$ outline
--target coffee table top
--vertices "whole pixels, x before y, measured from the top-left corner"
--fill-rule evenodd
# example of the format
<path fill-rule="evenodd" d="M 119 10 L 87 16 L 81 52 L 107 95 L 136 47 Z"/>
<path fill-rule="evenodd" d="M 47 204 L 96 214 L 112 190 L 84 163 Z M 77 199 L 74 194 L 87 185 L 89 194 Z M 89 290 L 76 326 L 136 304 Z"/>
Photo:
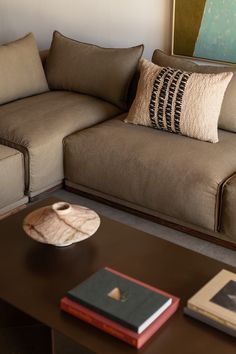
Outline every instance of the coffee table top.
<path fill-rule="evenodd" d="M 1 221 L 0 226 L 1 243 L 0 250 L 0 298 L 48 326 L 58 331 L 91 351 L 102 354 L 135 353 L 137 350 L 109 335 L 81 321 L 61 312 L 59 308 L 59 301 L 68 291 L 101 267 L 109 266 L 119 271 L 171 293 L 181 298 L 181 307 L 173 317 L 160 329 L 139 352 L 147 354 L 160 353 L 164 354 L 175 353 L 189 354 L 214 352 L 222 354 L 235 353 L 235 340 L 227 335 L 195 320 L 184 316 L 182 310 L 189 298 L 209 280 L 223 268 L 236 272 L 234 268 L 184 248 L 106 218 L 101 216 L 101 225 L 95 235 L 84 241 L 65 248 L 59 248 L 38 243 L 26 236 L 22 228 L 23 217 L 36 208 L 54 203 L 57 199 L 49 198 Z"/>

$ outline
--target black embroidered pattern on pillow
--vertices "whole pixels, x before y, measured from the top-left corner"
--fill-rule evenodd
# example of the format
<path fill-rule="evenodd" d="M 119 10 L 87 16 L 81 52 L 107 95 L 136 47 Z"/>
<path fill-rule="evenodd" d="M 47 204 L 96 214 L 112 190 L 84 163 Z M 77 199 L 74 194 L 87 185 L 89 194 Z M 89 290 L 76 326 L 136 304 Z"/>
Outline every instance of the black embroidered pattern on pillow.
<path fill-rule="evenodd" d="M 181 133 L 180 128 L 180 121 L 181 115 L 182 101 L 186 85 L 188 80 L 192 73 L 185 72 L 168 67 L 166 68 L 162 68 L 155 80 L 153 86 L 151 98 L 149 106 L 149 114 L 151 123 L 154 128 L 164 130 L 175 133 Z"/>

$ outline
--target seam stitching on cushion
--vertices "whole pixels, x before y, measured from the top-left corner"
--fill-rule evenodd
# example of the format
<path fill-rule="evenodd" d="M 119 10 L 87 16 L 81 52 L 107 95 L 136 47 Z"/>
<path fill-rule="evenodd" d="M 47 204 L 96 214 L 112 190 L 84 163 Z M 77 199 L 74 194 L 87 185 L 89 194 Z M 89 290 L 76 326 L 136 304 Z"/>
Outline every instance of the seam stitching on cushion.
<path fill-rule="evenodd" d="M 2 158 L 0 158 L 0 162 L 8 159 L 15 156 L 20 154 L 21 155 L 23 154 L 19 151 L 15 152 L 14 154 L 8 155 Z M 3 146 L 5 146 L 4 144 Z"/>

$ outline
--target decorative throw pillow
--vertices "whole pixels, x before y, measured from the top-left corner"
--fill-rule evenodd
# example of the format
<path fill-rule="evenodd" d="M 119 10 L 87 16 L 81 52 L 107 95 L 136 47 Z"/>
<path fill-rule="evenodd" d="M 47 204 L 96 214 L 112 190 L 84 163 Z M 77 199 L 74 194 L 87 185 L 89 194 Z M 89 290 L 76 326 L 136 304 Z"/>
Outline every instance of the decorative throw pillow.
<path fill-rule="evenodd" d="M 153 52 L 152 62 L 160 66 L 168 66 L 179 69 L 189 71 L 201 73 L 211 73 L 233 72 L 233 76 L 225 92 L 224 98 L 222 104 L 218 125 L 219 125 L 219 128 L 229 131 L 236 132 L 236 75 L 236 66 L 234 65 L 225 66 L 207 65 L 199 65 L 195 63 L 190 60 L 188 60 L 170 55 L 168 55 L 157 49 Z"/>
<path fill-rule="evenodd" d="M 128 115 L 125 121 L 130 123 L 139 124 L 175 133 L 210 142 L 218 142 L 218 135 L 217 126 L 221 105 L 226 88 L 233 74 L 232 73 L 210 74 L 205 74 L 193 73 L 167 67 L 160 67 L 144 59 L 140 63 L 140 67 L 141 73 L 136 96 Z"/>
<path fill-rule="evenodd" d="M 33 34 L 30 33 L 24 37 L 13 42 L 6 44 L 0 46 L 0 105 L 17 99 L 26 97 L 48 91 L 48 87 L 42 64 L 40 58 L 39 53 Z"/>
<path fill-rule="evenodd" d="M 143 51 L 143 45 L 130 48 L 104 48 L 94 45 L 80 42 L 70 39 L 55 31 L 47 60 L 46 73 L 50 88 L 55 89 L 62 89 L 69 90 L 98 97 L 116 105 L 122 109 L 127 109 L 127 104 L 126 102 L 129 85 L 138 65 L 138 63 Z"/>

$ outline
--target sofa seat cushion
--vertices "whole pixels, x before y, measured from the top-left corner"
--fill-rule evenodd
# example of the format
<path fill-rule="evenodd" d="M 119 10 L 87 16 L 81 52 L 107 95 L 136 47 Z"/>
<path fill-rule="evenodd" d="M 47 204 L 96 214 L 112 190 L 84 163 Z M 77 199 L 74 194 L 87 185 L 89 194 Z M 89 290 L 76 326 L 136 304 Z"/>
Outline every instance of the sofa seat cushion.
<path fill-rule="evenodd" d="M 18 151 L 14 149 L 10 148 L 6 146 L 0 145 L 0 182 L 1 186 L 0 191 L 0 214 L 4 213 L 10 209 L 26 202 L 26 198 L 24 196 L 24 162 L 23 155 Z"/>
<path fill-rule="evenodd" d="M 62 141 L 64 137 L 78 130 L 83 129 L 116 115 L 120 111 L 116 107 L 99 99 L 88 96 L 70 92 L 62 91 L 50 92 L 13 102 L 0 107 L 0 143 L 11 146 L 23 151 L 25 157 L 26 179 L 26 187 L 32 196 L 61 182 L 63 178 L 63 154 Z"/>
<path fill-rule="evenodd" d="M 235 134 L 219 130 L 219 144 L 211 144 L 182 136 L 145 127 L 125 124 L 122 120 L 124 115 L 119 118 L 113 119 L 81 132 L 71 135 L 65 139 L 65 176 L 68 181 L 137 205 L 203 228 L 214 231 L 217 227 L 219 193 L 222 182 L 236 171 L 236 143 Z"/>

